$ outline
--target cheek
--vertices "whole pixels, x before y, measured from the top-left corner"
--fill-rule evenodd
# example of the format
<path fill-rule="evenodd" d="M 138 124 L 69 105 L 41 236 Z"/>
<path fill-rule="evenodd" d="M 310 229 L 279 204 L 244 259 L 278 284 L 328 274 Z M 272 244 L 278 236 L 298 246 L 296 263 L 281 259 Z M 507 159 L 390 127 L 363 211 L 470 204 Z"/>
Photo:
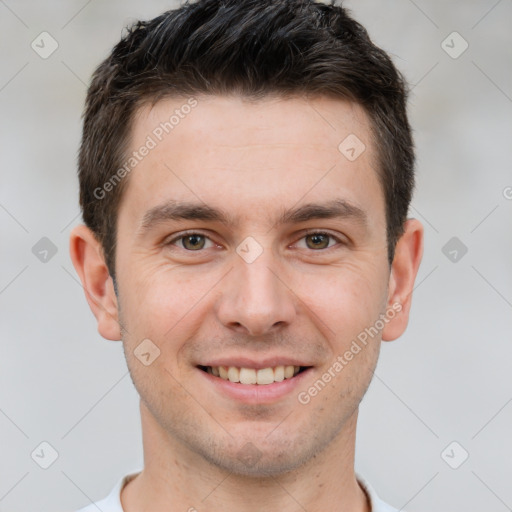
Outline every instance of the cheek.
<path fill-rule="evenodd" d="M 200 327 L 205 317 L 203 306 L 210 291 L 218 279 L 205 275 L 201 277 L 195 276 L 178 268 L 148 268 L 140 268 L 123 281 L 123 286 L 120 290 L 121 304 L 121 321 L 126 330 L 123 337 L 123 344 L 127 361 L 133 380 L 140 395 L 155 407 L 162 401 L 177 397 L 185 403 L 187 397 L 177 380 L 181 378 L 180 352 Z M 148 352 L 150 357 L 143 358 Z"/>
<path fill-rule="evenodd" d="M 320 320 L 319 324 L 324 326 L 326 340 L 336 336 L 336 343 L 347 344 L 364 329 L 375 322 L 381 312 L 386 300 L 387 281 L 381 269 L 376 266 L 371 267 L 365 266 L 364 271 L 358 264 L 346 264 L 342 266 L 329 268 L 323 273 L 308 274 L 301 276 L 300 281 L 297 286 L 301 299 L 307 306 Z"/>
<path fill-rule="evenodd" d="M 163 341 L 173 338 L 172 333 L 182 331 L 197 316 L 197 312 L 202 301 L 207 301 L 208 292 L 213 289 L 223 273 L 208 271 L 200 271 L 197 266 L 194 271 L 187 271 L 179 265 L 172 266 L 167 265 L 145 267 L 141 265 L 132 267 L 137 269 L 128 278 L 123 289 L 123 301 L 124 319 L 127 324 L 127 329 L 141 336 Z"/>

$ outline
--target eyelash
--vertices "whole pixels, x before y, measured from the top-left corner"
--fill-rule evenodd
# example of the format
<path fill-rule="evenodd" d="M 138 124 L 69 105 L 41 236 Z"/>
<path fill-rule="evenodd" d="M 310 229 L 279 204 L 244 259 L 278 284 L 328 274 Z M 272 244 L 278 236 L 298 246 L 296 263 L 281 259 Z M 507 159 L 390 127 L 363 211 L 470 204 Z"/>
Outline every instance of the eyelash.
<path fill-rule="evenodd" d="M 174 243 L 187 237 L 193 235 L 198 235 L 203 237 L 213 242 L 210 237 L 200 232 L 196 231 L 187 231 L 169 240 L 164 243 L 165 246 L 169 246 L 174 245 Z M 324 231 L 314 230 L 314 229 L 305 232 L 299 240 L 301 240 L 311 235 L 324 235 L 329 237 L 337 242 L 337 244 L 346 245 L 346 242 L 343 241 L 338 237 L 328 232 Z M 311 251 L 316 252 L 325 252 L 335 247 L 336 243 L 335 245 L 322 249 L 310 249 Z M 204 251 L 205 249 L 195 251 L 184 248 L 179 248 L 189 253 L 193 253 L 195 252 L 199 253 Z"/>

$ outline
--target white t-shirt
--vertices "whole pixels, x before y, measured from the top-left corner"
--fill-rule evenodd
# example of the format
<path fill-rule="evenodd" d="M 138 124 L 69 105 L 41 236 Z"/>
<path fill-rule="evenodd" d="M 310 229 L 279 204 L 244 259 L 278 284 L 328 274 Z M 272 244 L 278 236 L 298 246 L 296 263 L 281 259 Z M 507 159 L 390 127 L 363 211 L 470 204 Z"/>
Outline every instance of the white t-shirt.
<path fill-rule="evenodd" d="M 102 512 L 124 512 L 121 503 L 120 497 L 122 488 L 140 472 L 132 473 L 120 479 L 107 497 L 78 510 L 75 512 L 98 512 L 99 509 Z M 356 477 L 359 483 L 366 493 L 368 495 L 371 507 L 371 512 L 398 512 L 398 510 L 382 501 L 368 482 L 358 474 L 356 472 Z"/>

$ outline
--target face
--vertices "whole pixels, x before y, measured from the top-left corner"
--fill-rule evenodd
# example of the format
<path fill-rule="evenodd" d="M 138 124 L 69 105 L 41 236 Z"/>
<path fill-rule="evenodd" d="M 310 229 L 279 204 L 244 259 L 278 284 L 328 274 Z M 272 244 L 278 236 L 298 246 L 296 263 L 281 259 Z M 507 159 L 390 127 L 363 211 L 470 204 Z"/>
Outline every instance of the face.
<path fill-rule="evenodd" d="M 155 144 L 131 171 L 119 210 L 116 254 L 119 318 L 128 367 L 146 413 L 168 441 L 217 466 L 239 474 L 277 474 L 300 466 L 353 428 L 359 403 L 367 388 L 380 351 L 382 319 L 391 306 L 383 189 L 378 180 L 368 118 L 359 106 L 336 99 L 267 99 L 251 102 L 232 97 L 198 97 L 194 108 L 184 109 L 187 99 L 166 99 L 139 112 L 133 126 L 131 150 Z M 379 329 L 352 358 L 344 357 L 364 330 L 376 325 Z M 337 147 L 352 133 L 366 148 L 355 160 L 362 146 L 342 151 Z M 177 109 L 182 113 L 167 134 L 161 127 Z"/>

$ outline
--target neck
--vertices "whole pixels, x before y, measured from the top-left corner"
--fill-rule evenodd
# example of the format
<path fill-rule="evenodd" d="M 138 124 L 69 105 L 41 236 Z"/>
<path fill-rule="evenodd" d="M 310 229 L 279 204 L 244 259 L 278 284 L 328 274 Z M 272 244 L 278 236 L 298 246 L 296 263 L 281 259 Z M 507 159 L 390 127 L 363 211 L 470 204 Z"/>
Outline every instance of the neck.
<path fill-rule="evenodd" d="M 311 512 L 330 510 L 334 511 L 371 512 L 366 495 L 357 482 L 354 471 L 355 430 L 358 411 L 349 420 L 334 442 L 296 470 L 275 476 L 256 477 L 230 473 L 212 464 L 164 431 L 141 402 L 141 415 L 143 428 L 144 470 L 122 490 L 121 497 L 124 512 L 147 510 L 154 512 L 196 511 L 255 512 L 266 508 L 283 512 L 295 511 L 299 508 Z"/>

